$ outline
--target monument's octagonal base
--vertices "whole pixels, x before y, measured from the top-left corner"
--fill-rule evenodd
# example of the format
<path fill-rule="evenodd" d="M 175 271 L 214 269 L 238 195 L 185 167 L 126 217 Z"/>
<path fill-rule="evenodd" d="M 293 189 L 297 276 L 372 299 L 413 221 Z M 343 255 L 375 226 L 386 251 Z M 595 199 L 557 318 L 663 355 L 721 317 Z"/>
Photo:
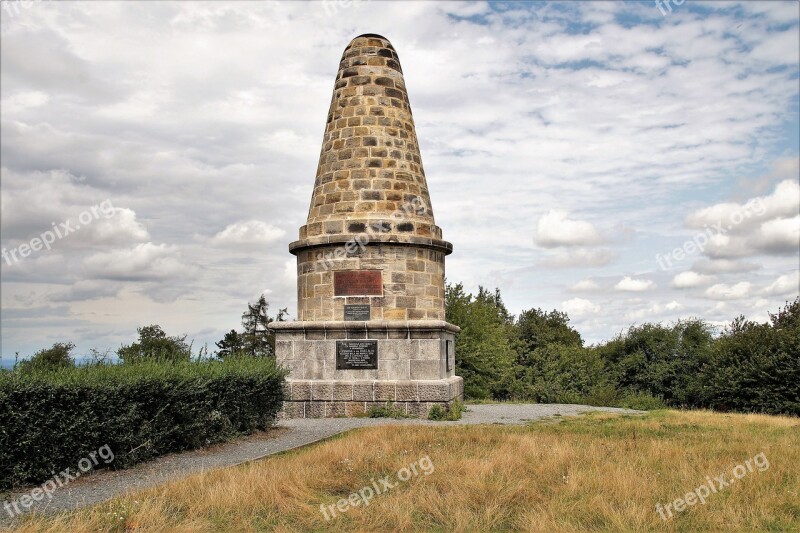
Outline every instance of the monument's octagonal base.
<path fill-rule="evenodd" d="M 387 380 L 359 381 L 287 380 L 287 400 L 280 416 L 286 418 L 354 417 L 366 415 L 372 408 L 382 407 L 388 404 L 393 408 L 413 417 L 426 418 L 433 405 L 439 405 L 448 410 L 453 400 L 463 400 L 463 378 L 455 376 L 450 378 L 439 380 L 423 380 L 391 381 Z"/>
<path fill-rule="evenodd" d="M 291 418 L 360 416 L 368 412 L 371 407 L 379 407 L 388 403 L 412 416 L 425 417 L 435 403 L 448 409 L 453 400 L 463 400 L 463 379 L 455 375 L 455 335 L 460 328 L 442 321 L 415 321 L 336 321 L 271 323 L 270 328 L 276 333 L 276 362 L 289 370 L 285 404 L 282 416 Z"/>

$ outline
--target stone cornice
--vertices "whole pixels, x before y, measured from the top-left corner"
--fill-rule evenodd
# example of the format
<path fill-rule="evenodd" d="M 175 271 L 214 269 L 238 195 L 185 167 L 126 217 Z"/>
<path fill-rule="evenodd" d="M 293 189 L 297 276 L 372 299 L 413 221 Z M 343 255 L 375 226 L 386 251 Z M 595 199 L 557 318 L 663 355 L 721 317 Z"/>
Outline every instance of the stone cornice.
<path fill-rule="evenodd" d="M 386 330 L 445 331 L 456 334 L 462 331 L 459 327 L 442 320 L 372 320 L 370 321 L 298 321 L 272 322 L 267 326 L 274 331 L 311 331 L 354 330 L 369 330 L 373 331 Z"/>
<path fill-rule="evenodd" d="M 289 252 L 295 255 L 302 251 L 314 248 L 336 246 L 346 247 L 350 243 L 354 250 L 360 247 L 363 242 L 364 246 L 387 245 L 413 246 L 432 249 L 448 255 L 452 253 L 453 247 L 451 243 L 440 239 L 421 237 L 411 235 L 406 236 L 391 234 L 340 234 L 336 235 L 326 235 L 298 240 L 289 244 Z"/>

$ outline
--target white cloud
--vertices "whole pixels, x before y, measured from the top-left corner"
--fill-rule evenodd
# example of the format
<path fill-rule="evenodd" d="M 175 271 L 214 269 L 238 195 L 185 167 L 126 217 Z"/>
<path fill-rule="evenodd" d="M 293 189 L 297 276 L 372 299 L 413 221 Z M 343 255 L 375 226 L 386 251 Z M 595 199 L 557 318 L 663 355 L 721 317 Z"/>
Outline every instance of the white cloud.
<path fill-rule="evenodd" d="M 688 271 L 677 274 L 673 279 L 671 285 L 674 287 L 679 289 L 696 287 L 708 284 L 714 280 L 714 276 L 708 276 L 697 273 L 693 271 Z"/>
<path fill-rule="evenodd" d="M 601 244 L 603 240 L 593 225 L 589 222 L 569 219 L 568 212 L 561 210 L 551 210 L 541 217 L 537 224 L 535 240 L 538 245 L 544 247 L 573 246 L 581 246 Z"/>
<path fill-rule="evenodd" d="M 561 302 L 561 309 L 569 315 L 571 316 L 578 317 L 595 314 L 601 311 L 599 307 L 588 300 L 580 298 L 575 298 Z"/>
<path fill-rule="evenodd" d="M 570 291 L 580 292 L 585 291 L 595 291 L 601 289 L 597 282 L 591 279 L 586 279 L 578 282 L 569 287 Z"/>
<path fill-rule="evenodd" d="M 800 204 L 800 185 L 794 180 L 782 180 L 771 195 L 754 198 L 742 204 L 734 203 L 726 203 L 716 204 L 696 211 L 687 217 L 685 223 L 688 228 L 702 229 L 711 234 L 704 254 L 714 259 L 725 259 L 752 256 L 764 253 L 782 255 L 796 255 L 800 246 L 800 215 L 796 215 Z"/>
<path fill-rule="evenodd" d="M 0 104 L 5 114 L 13 114 L 29 108 L 42 106 L 49 101 L 49 96 L 43 92 L 37 91 L 19 93 L 3 98 Z"/>
<path fill-rule="evenodd" d="M 692 270 L 702 273 L 708 274 L 731 273 L 743 273 L 756 270 L 760 267 L 754 264 L 728 259 L 702 259 L 692 264 Z"/>
<path fill-rule="evenodd" d="M 654 289 L 656 285 L 652 280 L 642 279 L 636 279 L 626 276 L 613 287 L 617 290 L 622 291 L 640 292 Z"/>
<path fill-rule="evenodd" d="M 763 294 L 776 296 L 793 295 L 800 293 L 800 271 L 794 271 L 794 272 L 780 276 L 763 290 Z"/>
<path fill-rule="evenodd" d="M 228 225 L 225 229 L 219 232 L 210 239 L 211 244 L 229 245 L 237 245 L 268 244 L 273 243 L 285 235 L 285 231 L 266 223 L 256 220 L 249 220 Z"/>
<path fill-rule="evenodd" d="M 774 250 L 778 252 L 785 250 L 797 252 L 800 251 L 800 215 L 790 218 L 780 218 L 767 221 L 761 224 L 758 232 L 753 238 L 755 246 L 763 250 Z"/>
<path fill-rule="evenodd" d="M 97 253 L 89 257 L 84 261 L 84 265 L 94 277 L 104 279 L 129 280 L 163 280 L 192 274 L 193 269 L 182 263 L 177 255 L 177 248 L 163 244 L 158 245 L 148 242 L 139 244 L 132 248 L 119 249 L 108 252 Z"/>
<path fill-rule="evenodd" d="M 94 244 L 115 244 L 147 241 L 150 237 L 147 230 L 136 218 L 136 214 L 133 210 L 125 208 L 114 208 L 112 213 L 109 217 L 102 216 L 92 221 L 84 230 Z"/>
<path fill-rule="evenodd" d="M 288 259 L 284 262 L 283 273 L 283 278 L 285 283 L 290 286 L 295 285 L 297 280 L 297 261 L 293 259 Z"/>
<path fill-rule="evenodd" d="M 644 307 L 626 312 L 624 318 L 628 320 L 639 320 L 652 318 L 661 314 L 664 309 L 658 302 L 650 306 Z"/>
<path fill-rule="evenodd" d="M 540 265 L 555 268 L 564 268 L 581 267 L 586 268 L 601 267 L 607 265 L 613 261 L 616 255 L 613 251 L 606 249 L 582 249 L 573 249 L 561 250 L 540 261 Z"/>
<path fill-rule="evenodd" d="M 743 281 L 735 284 L 724 284 L 722 283 L 713 285 L 704 292 L 705 296 L 711 299 L 718 300 L 736 300 L 746 298 L 750 296 L 752 287 L 752 283 Z"/>

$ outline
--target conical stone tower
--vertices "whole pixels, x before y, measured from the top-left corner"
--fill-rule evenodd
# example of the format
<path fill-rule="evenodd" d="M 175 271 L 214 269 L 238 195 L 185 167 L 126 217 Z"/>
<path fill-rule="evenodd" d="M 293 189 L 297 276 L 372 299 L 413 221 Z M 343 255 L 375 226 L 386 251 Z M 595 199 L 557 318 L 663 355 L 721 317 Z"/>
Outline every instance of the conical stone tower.
<path fill-rule="evenodd" d="M 290 244 L 290 252 L 297 256 L 298 292 L 298 322 L 273 323 L 278 361 L 289 369 L 289 399 L 283 411 L 286 417 L 350 416 L 365 413 L 371 406 L 394 402 L 398 408 L 423 417 L 434 403 L 447 407 L 452 400 L 463 397 L 463 380 L 454 375 L 454 340 L 459 328 L 444 322 L 445 256 L 452 252 L 452 245 L 442 239 L 442 231 L 435 223 L 413 120 L 398 55 L 386 37 L 370 34 L 357 37 L 344 50 L 334 87 L 307 222 L 300 230 L 299 240 Z"/>

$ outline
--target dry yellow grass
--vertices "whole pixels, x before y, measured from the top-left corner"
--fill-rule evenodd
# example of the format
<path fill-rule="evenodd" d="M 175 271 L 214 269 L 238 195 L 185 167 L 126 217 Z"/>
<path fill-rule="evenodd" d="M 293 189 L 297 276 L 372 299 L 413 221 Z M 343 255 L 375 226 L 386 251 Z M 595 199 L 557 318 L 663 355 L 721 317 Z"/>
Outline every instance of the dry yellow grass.
<path fill-rule="evenodd" d="M 161 531 L 190 532 L 227 531 L 543 531 L 800 531 L 800 422 L 797 418 L 668 411 L 637 417 L 597 414 L 553 424 L 537 424 L 526 427 L 479 426 L 433 427 L 407 426 L 363 429 L 305 449 L 242 466 L 208 472 L 67 515 L 34 518 L 21 525 L 19 531 Z M 429 476 L 419 475 L 381 495 L 326 522 L 319 504 L 333 504 L 386 475 L 392 475 L 427 454 L 436 469 Z M 656 503 L 668 503 L 723 473 L 730 479 L 732 468 L 763 452 L 769 461 L 769 469 L 750 472 L 742 479 L 665 522 L 655 510 Z"/>

